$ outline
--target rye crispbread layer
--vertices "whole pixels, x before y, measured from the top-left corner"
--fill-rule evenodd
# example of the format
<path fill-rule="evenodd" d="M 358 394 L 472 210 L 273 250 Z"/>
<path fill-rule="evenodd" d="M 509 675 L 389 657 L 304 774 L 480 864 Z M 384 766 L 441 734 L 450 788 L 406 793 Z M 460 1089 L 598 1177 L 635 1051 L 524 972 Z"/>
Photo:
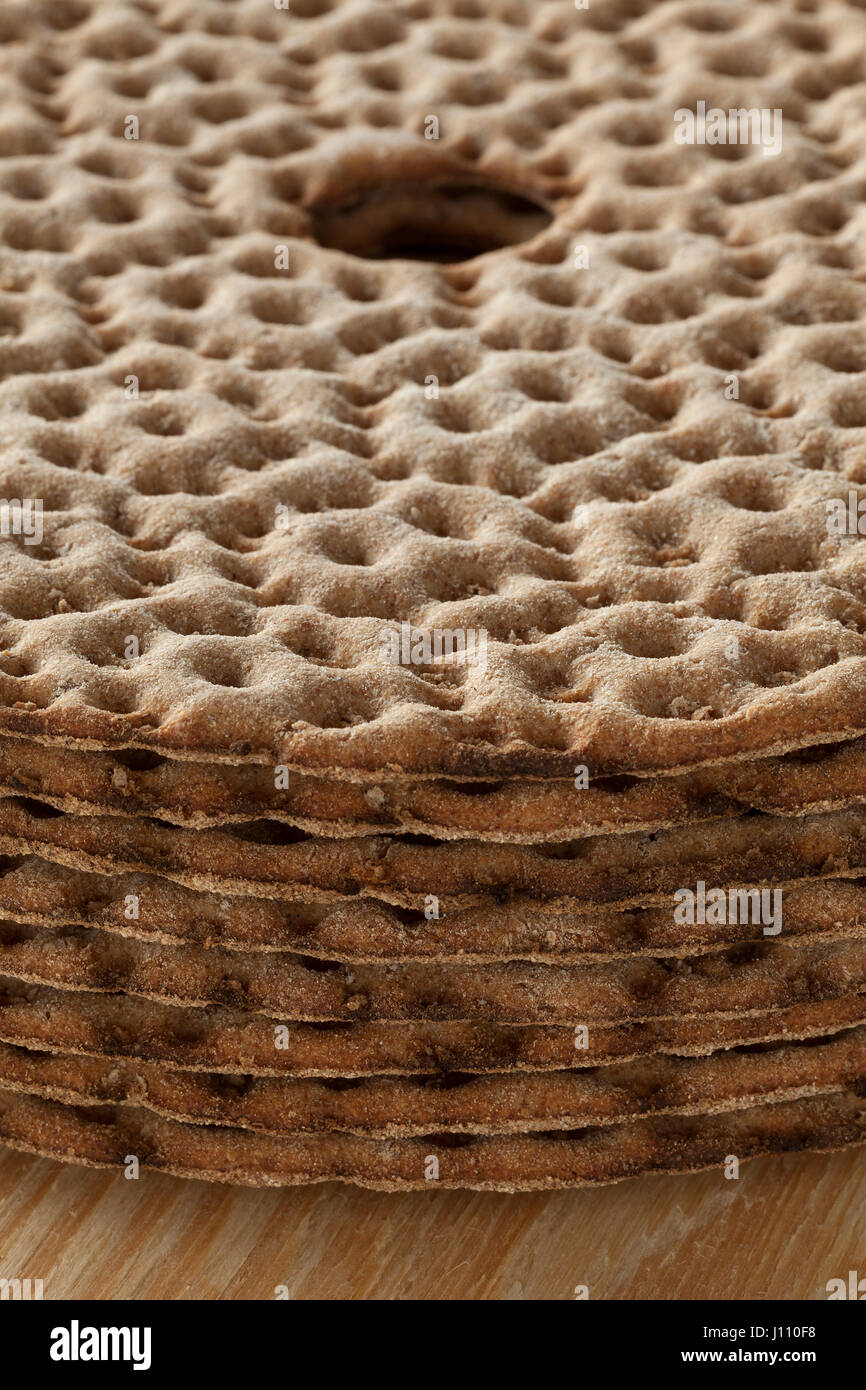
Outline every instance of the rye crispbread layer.
<path fill-rule="evenodd" d="M 61 811 L 98 815 L 149 816 L 188 828 L 213 827 L 262 818 L 288 824 L 317 837 L 349 837 L 385 833 L 417 833 L 445 840 L 468 839 L 509 843 L 556 842 L 595 834 L 650 830 L 755 811 L 776 815 L 796 815 L 837 810 L 866 801 L 866 740 L 795 751 L 780 758 L 718 764 L 696 772 L 663 778 L 505 780 L 496 782 L 382 780 L 367 786 L 328 776 L 311 776 L 257 764 L 234 765 L 181 762 L 138 750 L 104 753 L 65 749 L 61 759 L 53 747 L 30 741 L 0 738 L 0 795 L 37 799 Z"/>
<path fill-rule="evenodd" d="M 859 536 L 828 532 L 827 500 L 860 497 L 863 443 L 863 219 L 862 10 L 833 1 L 814 18 L 774 4 L 597 1 L 583 12 L 567 0 L 362 4 L 301 0 L 285 12 L 213 1 L 73 4 L 59 26 L 51 0 L 5 9 L 7 120 L 0 132 L 0 288 L 4 496 L 43 500 L 46 532 L 38 547 L 12 535 L 0 581 L 0 729 L 27 737 L 237 761 L 260 759 L 378 779 L 385 769 L 435 776 L 570 775 L 576 758 L 598 773 L 682 768 L 839 740 L 866 731 L 866 617 Z M 783 111 L 783 152 L 769 159 L 760 145 L 676 144 L 676 112 L 697 103 Z M 405 623 L 427 630 L 487 631 L 486 664 L 389 664 L 382 637 Z M 422 258 L 430 237 L 482 251 L 493 231 L 513 244 L 453 265 Z"/>
<path fill-rule="evenodd" d="M 17 1149 L 96 1167 L 120 1167 L 136 1156 L 142 1166 L 192 1178 L 254 1186 L 277 1186 L 336 1180 L 387 1191 L 460 1188 L 512 1191 L 566 1188 L 617 1181 L 642 1174 L 686 1172 L 725 1165 L 733 1152 L 741 1161 L 764 1154 L 814 1150 L 826 1152 L 866 1142 L 866 1104 L 856 1089 L 709 1115 L 655 1117 L 622 1124 L 509 1136 L 441 1133 L 415 1138 L 378 1140 L 342 1133 L 282 1136 L 169 1120 L 130 1106 L 69 1106 L 12 1091 L 0 1091 L 0 1140 Z"/>
<path fill-rule="evenodd" d="M 134 1145 L 165 1170 L 249 1183 L 343 1179 L 386 1188 L 424 1187 L 425 1145 L 441 1159 L 443 1186 L 557 1187 L 709 1165 L 727 1155 L 863 1142 L 862 1084 L 849 1037 L 821 1038 L 863 1019 L 858 875 L 863 873 L 866 588 L 859 533 L 833 534 L 827 503 L 860 504 L 866 424 L 863 401 L 863 15 L 833 0 L 814 18 L 785 6 L 598 0 L 584 13 L 562 0 L 400 0 L 387 6 L 294 0 L 289 13 L 206 0 L 56 5 L 38 0 L 0 15 L 0 330 L 1 494 L 44 502 L 45 536 L 1 538 L 0 790 L 36 796 L 0 804 L 11 922 L 0 928 L 6 1027 L 42 1034 L 47 1057 L 17 1053 L 18 1078 L 69 1102 L 0 1097 L 0 1135 L 15 1146 L 101 1165 Z M 746 1102 L 747 1073 L 773 1103 L 709 1118 L 655 1118 L 554 1136 L 376 1140 L 332 1134 L 286 1140 L 162 1120 L 129 1105 L 76 1107 L 114 1047 L 133 1059 L 115 1086 L 135 1091 L 164 1054 L 228 1065 L 267 1046 L 268 1012 L 309 1021 L 292 1024 L 292 1064 L 373 1076 L 387 1057 L 435 1074 L 458 1055 L 488 1070 L 545 1066 L 545 1074 L 490 1079 L 471 1126 L 541 1122 L 570 1084 L 588 1090 L 564 1028 L 531 1019 L 591 1017 L 595 1061 L 673 1048 L 703 1053 L 704 1094 Z M 694 878 L 785 887 L 793 903 L 793 943 L 672 932 L 661 905 Z M 781 108 L 785 153 L 672 142 L 676 110 L 697 102 Z M 387 661 L 382 639 L 405 626 L 486 633 L 485 661 Z M 815 1038 L 766 1060 L 715 1051 L 760 1038 Z M 140 887 L 147 921 L 117 931 L 120 889 Z M 152 1076 L 201 1108 L 206 1080 Z M 441 926 L 419 923 L 431 893 L 447 910 Z M 291 768 L 289 794 L 275 797 L 274 764 Z M 584 762 L 593 780 L 586 796 L 567 782 Z M 423 960 L 400 956 L 413 934 Z"/>
<path fill-rule="evenodd" d="M 344 964 L 287 953 L 247 954 L 189 945 L 156 945 L 87 928 L 56 930 L 0 922 L 0 973 L 27 981 L 75 990 L 118 991 L 160 1001 L 198 1007 L 215 1002 L 248 1009 L 278 1020 L 307 1021 L 483 1020 L 511 1023 L 559 1022 L 573 1025 L 702 1016 L 728 1017 L 866 993 L 866 939 L 800 945 L 763 939 L 692 958 L 628 958 L 569 966 L 513 961 L 478 965 L 390 962 L 386 965 Z"/>
<path fill-rule="evenodd" d="M 668 904 L 623 910 L 517 897 L 436 916 L 367 898 L 325 903 L 282 902 L 276 899 L 202 893 L 153 875 L 88 873 L 27 856 L 0 861 L 0 919 L 48 928 L 93 927 L 124 937 L 168 945 L 183 943 L 240 952 L 292 952 L 325 960 L 372 963 L 442 961 L 473 963 L 519 959 L 565 965 L 605 959 L 699 955 L 764 940 L 763 926 L 747 912 L 743 920 L 677 923 Z M 799 944 L 866 937 L 866 886 L 862 879 L 822 879 L 789 883 L 783 890 L 784 939 Z"/>
<path fill-rule="evenodd" d="M 508 1075 L 443 1074 L 429 1078 L 388 1077 L 317 1079 L 269 1078 L 165 1069 L 154 1063 L 36 1052 L 0 1043 L 0 1088 L 73 1105 L 131 1104 L 170 1119 L 245 1129 L 264 1134 L 351 1133 L 374 1138 L 409 1137 L 435 1133 L 482 1133 L 499 1135 L 622 1123 L 631 1118 L 665 1114 L 704 1115 L 866 1087 L 866 1029 L 860 1028 L 813 1040 L 810 1045 L 768 1044 L 744 1050 L 730 1049 L 699 1060 L 660 1055 L 620 1064 L 571 1071 L 515 1072 Z"/>
<path fill-rule="evenodd" d="M 371 836 L 340 840 L 308 836 L 281 823 L 262 820 L 215 829 L 186 830 L 151 819 L 67 815 L 25 798 L 0 799 L 0 853 L 12 856 L 38 855 L 63 866 L 105 874 L 142 871 L 199 890 L 299 902 L 328 902 L 366 897 L 425 911 L 435 898 L 442 910 L 504 902 L 516 894 L 537 901 L 562 900 L 576 912 L 592 912 L 605 905 L 622 907 L 673 902 L 673 893 L 702 879 L 709 885 L 740 885 L 756 888 L 813 878 L 860 877 L 866 872 L 866 807 L 801 817 L 743 816 L 727 820 L 690 823 L 665 831 L 591 837 L 553 844 L 507 845 L 467 841 L 443 844 L 420 836 Z"/>
<path fill-rule="evenodd" d="M 33 1050 L 130 1059 L 178 1069 L 259 1076 L 324 1076 L 338 1078 L 386 1074 L 434 1076 L 446 1073 L 500 1073 L 560 1070 L 603 1065 L 666 1052 L 682 1056 L 705 1056 L 720 1050 L 769 1042 L 813 1039 L 866 1023 L 866 1003 L 861 995 L 801 1004 L 745 1016 L 656 1020 L 644 1023 L 596 1024 L 578 1047 L 573 1025 L 518 1025 L 454 1022 L 293 1023 L 290 1028 L 277 1030 L 272 1019 L 234 1007 L 214 1005 L 196 1009 L 158 1003 L 126 995 L 68 991 L 0 977 L 0 1040 Z"/>

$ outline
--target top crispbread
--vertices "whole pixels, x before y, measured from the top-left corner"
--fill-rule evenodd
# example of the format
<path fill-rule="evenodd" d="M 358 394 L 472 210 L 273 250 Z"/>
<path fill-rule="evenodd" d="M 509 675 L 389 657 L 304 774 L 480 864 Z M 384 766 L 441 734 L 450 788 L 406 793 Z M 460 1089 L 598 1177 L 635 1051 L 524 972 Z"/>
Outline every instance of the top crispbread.
<path fill-rule="evenodd" d="M 864 148 L 862 7 L 830 2 L 812 16 L 783 5 L 597 0 L 584 12 L 567 0 L 293 1 L 288 12 L 246 0 L 6 4 L 0 74 L 6 97 L 0 129 L 0 400 L 6 449 L 0 495 L 44 502 L 44 540 L 6 539 L 0 581 L 0 729 L 29 737 L 370 774 L 567 775 L 578 760 L 597 772 L 669 770 L 849 737 L 866 729 L 866 585 L 858 536 L 828 534 L 825 502 L 860 482 L 864 447 Z M 469 236 L 526 223 L 527 241 L 454 266 L 351 254 L 319 244 L 315 236 L 379 255 L 413 206 L 421 232 L 470 212 Z M 676 145 L 673 113 L 698 103 L 783 110 L 783 153 L 768 159 L 758 146 Z M 405 622 L 426 629 L 483 629 L 490 635 L 485 666 L 388 665 L 381 635 Z M 518 192 L 549 208 L 549 228 L 512 199 Z"/>

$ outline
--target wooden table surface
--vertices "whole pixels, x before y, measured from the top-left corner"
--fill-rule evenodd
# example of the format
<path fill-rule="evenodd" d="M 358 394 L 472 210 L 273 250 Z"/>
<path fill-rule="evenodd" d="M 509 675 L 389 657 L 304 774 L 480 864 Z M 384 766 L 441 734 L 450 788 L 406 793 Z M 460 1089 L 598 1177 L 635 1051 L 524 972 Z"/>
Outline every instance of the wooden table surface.
<path fill-rule="evenodd" d="M 515 1195 L 449 1192 L 385 1195 L 329 1183 L 304 1189 L 254 1190 L 187 1182 L 147 1172 L 138 1181 L 0 1150 L 0 1277 L 42 1278 L 47 1299 L 272 1299 L 277 1285 L 286 1285 L 291 1299 L 523 1300 L 572 1299 L 576 1285 L 587 1285 L 591 1299 L 826 1298 L 826 1282 L 857 1268 L 866 1277 L 866 1151 L 856 1149 L 833 1155 L 792 1155 L 744 1164 L 738 1181 L 727 1180 L 717 1171 L 672 1178 L 653 1177 L 585 1191 Z"/>

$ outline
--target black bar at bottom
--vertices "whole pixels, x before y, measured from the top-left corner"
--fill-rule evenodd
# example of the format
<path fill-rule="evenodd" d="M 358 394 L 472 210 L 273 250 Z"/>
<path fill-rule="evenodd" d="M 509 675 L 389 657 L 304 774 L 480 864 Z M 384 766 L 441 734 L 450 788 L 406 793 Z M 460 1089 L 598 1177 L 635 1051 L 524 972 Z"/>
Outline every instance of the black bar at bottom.
<path fill-rule="evenodd" d="M 462 1381 L 471 1374 L 517 1378 L 520 1359 L 535 1362 L 536 1376 L 561 1378 L 570 1363 L 577 1379 L 593 1376 L 677 1371 L 697 1379 L 710 1366 L 736 1373 L 753 1366 L 771 1370 L 805 1367 L 825 1380 L 857 1365 L 863 1334 L 862 1314 L 835 1301 L 596 1302 L 576 1300 L 562 1305 L 553 1324 L 537 1323 L 538 1310 L 499 1323 L 492 1309 L 476 1308 L 465 1325 L 466 1305 L 451 1303 L 451 1320 L 402 1302 L 379 1328 L 374 1314 L 336 1303 L 295 1305 L 277 1300 L 270 1302 L 70 1302 L 5 1302 L 0 1305 L 0 1323 L 8 1354 L 14 1349 L 17 1381 L 29 1371 L 54 1377 L 113 1375 L 219 1375 L 222 1380 L 329 1378 L 387 1374 L 387 1378 Z M 401 1340 L 415 1323 L 414 1352 L 409 1356 Z"/>

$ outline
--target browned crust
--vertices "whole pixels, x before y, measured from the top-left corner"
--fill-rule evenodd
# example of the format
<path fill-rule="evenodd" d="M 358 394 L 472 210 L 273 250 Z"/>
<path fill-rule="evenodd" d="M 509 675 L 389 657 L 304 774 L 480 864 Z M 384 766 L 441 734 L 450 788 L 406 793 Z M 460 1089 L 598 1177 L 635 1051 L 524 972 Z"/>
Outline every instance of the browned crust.
<path fill-rule="evenodd" d="M 413 908 L 425 908 L 433 894 L 445 908 L 501 900 L 515 894 L 541 899 L 572 899 L 590 911 L 605 903 L 625 907 L 668 901 L 678 888 L 693 886 L 698 877 L 712 885 L 776 886 L 799 879 L 858 876 L 866 870 L 866 807 L 798 818 L 759 816 L 682 826 L 655 834 L 599 836 L 552 846 L 493 845 L 480 842 L 432 844 L 403 837 L 374 836 L 350 840 L 312 839 L 273 823 L 259 821 L 247 826 L 192 831 L 141 819 L 40 813 L 40 804 L 10 799 L 0 802 L 0 852 L 12 855 L 35 854 L 65 865 L 108 874 L 145 870 L 197 889 L 291 900 L 320 901 L 367 896 Z"/>
<path fill-rule="evenodd" d="M 0 922 L 0 973 L 23 980 L 72 990 L 121 991 L 154 1000 L 196 1007 L 217 1003 L 242 1007 L 280 1020 L 307 1021 L 395 1020 L 481 1020 L 522 1024 L 544 1022 L 583 1024 L 711 1015 L 734 1016 L 866 992 L 866 940 L 797 945 L 765 940 L 694 958 L 645 958 L 562 966 L 517 962 L 468 965 L 431 963 L 374 965 L 312 962 L 292 953 L 245 954 L 190 946 L 162 946 L 88 929 L 60 931 Z"/>
<path fill-rule="evenodd" d="M 57 928 L 76 926 L 94 927 L 122 936 L 169 945 L 182 943 L 247 952 L 291 951 L 328 960 L 371 963 L 441 961 L 469 963 L 521 960 L 560 965 L 626 957 L 697 955 L 763 939 L 762 929 L 750 922 L 677 924 L 668 905 L 625 910 L 600 907 L 592 911 L 517 897 L 503 903 L 462 908 L 434 917 L 372 899 L 343 900 L 327 903 L 287 903 L 271 899 L 201 893 L 158 877 L 135 874 L 101 875 L 70 869 L 33 856 L 11 861 L 0 872 L 0 917 L 24 924 Z M 790 883 L 783 895 L 783 940 L 806 944 L 860 938 L 866 934 L 866 882 L 830 879 Z M 138 917 L 128 913 L 129 900 L 138 900 Z"/>
<path fill-rule="evenodd" d="M 263 817 L 295 826 L 312 835 L 345 836 L 416 832 L 444 839 L 478 839 L 509 843 L 539 843 L 607 833 L 665 828 L 685 822 L 735 816 L 749 809 L 782 816 L 837 810 L 866 800 L 866 742 L 861 740 L 791 753 L 779 758 L 715 765 L 694 773 L 660 778 L 602 780 L 577 788 L 573 780 L 513 781 L 467 786 L 466 781 L 380 779 L 374 786 L 292 772 L 285 788 L 276 788 L 274 766 L 185 762 L 146 755 L 66 750 L 60 759 L 49 745 L 0 737 L 0 795 L 36 797 L 61 810 L 79 814 L 153 816 L 189 828 L 224 825 Z"/>
<path fill-rule="evenodd" d="M 677 774 L 730 759 L 777 757 L 793 750 L 852 740 L 866 734 L 866 656 L 848 661 L 843 684 L 819 674 L 810 690 L 765 690 L 764 704 L 711 721 L 640 716 L 631 710 L 621 716 L 592 712 L 572 721 L 573 731 L 564 749 L 538 748 L 515 739 L 503 727 L 500 743 L 489 742 L 468 718 L 425 706 L 402 711 L 400 719 L 352 728 L 282 730 L 273 737 L 234 745 L 207 739 L 208 717 L 198 729 L 193 720 L 155 727 L 129 716 L 81 706 L 42 709 L 0 708 L 0 734 L 84 750 L 145 749 L 175 757 L 236 763 L 255 762 L 284 765 L 293 770 L 379 780 L 385 772 L 410 776 L 482 778 L 569 778 L 576 764 L 588 765 L 591 776 Z"/>
<path fill-rule="evenodd" d="M 0 1043 L 0 1087 L 71 1105 L 131 1104 L 171 1119 L 246 1129 L 265 1134 L 347 1132 L 376 1138 L 405 1137 L 441 1132 L 507 1134 L 622 1123 L 631 1118 L 667 1114 L 708 1114 L 866 1087 L 866 1027 L 803 1044 L 779 1044 L 748 1052 L 733 1050 L 698 1059 L 657 1056 L 621 1064 L 571 1071 L 477 1075 L 446 1074 L 432 1078 L 375 1077 L 347 1080 L 268 1078 L 164 1069 L 150 1062 L 36 1052 Z"/>
<path fill-rule="evenodd" d="M 866 999 L 854 996 L 722 1019 L 701 1017 L 623 1024 L 598 1024 L 589 1029 L 586 1048 L 576 1048 L 574 1026 L 449 1022 L 357 1022 L 327 1025 L 296 1023 L 281 1033 L 278 1047 L 273 1021 L 241 1009 L 215 1005 L 193 1010 L 128 996 L 65 991 L 0 977 L 0 1040 L 31 1049 L 156 1062 L 163 1067 L 265 1076 L 306 1076 L 425 1075 L 574 1069 L 667 1052 L 685 1056 L 702 1056 L 721 1049 L 767 1041 L 788 1041 L 816 1037 L 866 1023 Z"/>
<path fill-rule="evenodd" d="M 277 1186 L 337 1180 L 382 1190 L 467 1188 L 509 1191 L 574 1187 L 615 1181 L 645 1173 L 689 1172 L 722 1165 L 733 1152 L 742 1161 L 762 1154 L 816 1150 L 824 1152 L 866 1142 L 866 1104 L 856 1091 L 747 1108 L 717 1115 L 659 1117 L 562 1133 L 513 1136 L 462 1135 L 459 1144 L 443 1143 L 443 1136 L 378 1140 L 348 1134 L 278 1137 L 212 1126 L 196 1126 L 165 1119 L 132 1107 L 74 1108 L 26 1095 L 0 1091 L 0 1141 L 15 1148 L 64 1161 L 99 1167 L 120 1167 L 135 1155 L 142 1166 L 188 1177 L 253 1186 Z M 431 1158 L 437 1159 L 438 1178 L 425 1177 Z"/>

